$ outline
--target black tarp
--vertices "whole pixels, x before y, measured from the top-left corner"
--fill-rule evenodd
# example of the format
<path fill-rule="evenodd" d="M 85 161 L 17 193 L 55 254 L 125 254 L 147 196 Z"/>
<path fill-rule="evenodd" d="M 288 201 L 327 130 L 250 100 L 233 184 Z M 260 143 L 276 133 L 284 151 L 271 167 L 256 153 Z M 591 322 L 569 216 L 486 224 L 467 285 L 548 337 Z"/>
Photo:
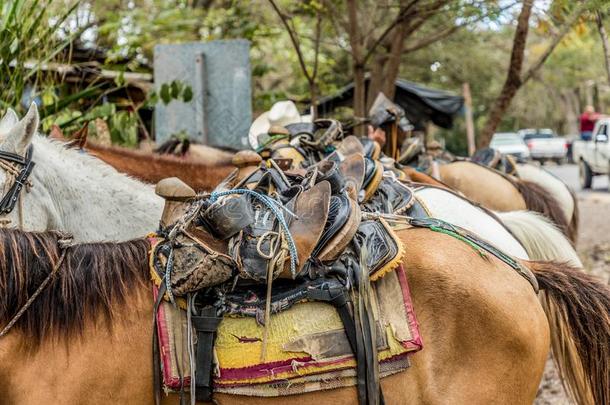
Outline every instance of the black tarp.
<path fill-rule="evenodd" d="M 444 91 L 428 88 L 406 80 L 397 79 L 394 101 L 404 109 L 407 117 L 417 130 L 423 130 L 429 120 L 436 125 L 444 128 L 451 128 L 453 124 L 453 119 L 456 114 L 461 113 L 464 101 L 463 97 Z M 338 107 L 353 106 L 354 83 L 351 83 L 340 90 L 337 94 L 322 98 L 318 105 L 318 113 L 322 116 L 328 116 Z M 369 77 L 366 77 L 366 84 L 368 92 Z"/>

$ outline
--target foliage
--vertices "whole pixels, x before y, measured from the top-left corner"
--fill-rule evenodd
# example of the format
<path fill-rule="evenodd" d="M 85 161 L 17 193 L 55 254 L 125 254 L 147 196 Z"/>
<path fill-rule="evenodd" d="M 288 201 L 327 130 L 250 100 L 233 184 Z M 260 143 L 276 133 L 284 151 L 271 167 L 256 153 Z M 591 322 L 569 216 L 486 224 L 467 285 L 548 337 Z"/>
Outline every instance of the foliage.
<path fill-rule="evenodd" d="M 241 38 L 250 40 L 255 114 L 266 110 L 277 100 L 290 98 L 305 106 L 310 89 L 288 34 L 267 0 L 80 0 L 76 20 L 56 30 L 58 22 L 66 19 L 65 0 L 2 0 L 2 22 L 11 17 L 20 28 L 0 31 L 0 56 L 3 62 L 12 58 L 23 64 L 25 60 L 45 60 L 85 29 L 80 42 L 110 50 L 104 67 L 122 71 L 150 71 L 155 44 Z M 479 132 L 483 125 L 490 106 L 502 87 L 512 44 L 515 15 L 519 11 L 520 0 L 417 0 L 423 8 L 442 2 L 445 5 L 425 19 L 422 11 L 410 17 L 407 26 L 422 25 L 406 37 L 398 76 L 433 87 L 460 93 L 464 81 L 471 85 L 475 126 Z M 562 133 L 572 132 L 574 116 L 586 101 L 588 91 L 593 92 L 598 107 L 610 107 L 610 93 L 603 86 L 586 87 L 605 80 L 601 44 L 590 14 L 584 14 L 574 30 L 567 34 L 545 65 L 518 93 L 498 129 L 516 130 L 523 127 L 550 127 Z M 137 137 L 141 126 L 137 112 L 158 102 L 189 101 L 193 91 L 177 82 L 164 84 L 139 105 L 115 105 L 107 108 L 104 103 L 108 93 L 125 85 L 119 78 L 113 89 L 97 87 L 97 83 L 79 92 L 66 92 L 59 79 L 38 71 L 35 73 L 36 95 L 42 102 L 47 126 L 54 119 L 68 129 L 75 129 L 85 121 L 102 117 L 108 123 L 112 135 L 114 129 L 128 133 L 121 137 L 115 130 L 113 140 L 128 145 Z M 349 40 L 341 21 L 345 18 L 345 0 L 306 0 L 298 3 L 290 0 L 275 0 L 288 17 L 297 35 L 304 59 L 311 70 L 315 52 L 315 23 L 318 10 L 326 10 L 319 45 L 317 91 L 321 97 L 333 93 L 353 79 Z M 529 36 L 526 67 L 544 50 L 551 34 L 575 6 L 572 0 L 538 1 Z M 399 7 L 414 0 L 358 0 L 362 16 L 362 32 L 376 39 L 394 18 Z M 0 77 L 2 100 L 14 105 L 21 101 L 24 88 L 10 82 L 5 72 Z M 459 118 L 453 131 L 441 131 L 436 136 L 446 138 L 447 145 L 459 152 L 465 146 L 464 123 Z M 36 32 L 64 33 L 24 41 L 24 27 L 32 25 L 39 11 L 45 13 Z M 388 51 L 388 44 L 383 43 L 371 58 L 370 69 L 375 69 Z M 603 0 L 589 0 L 596 8 L 610 14 L 610 4 Z M 441 40 L 423 46 L 428 38 L 460 26 Z M 22 11 L 11 16 L 7 4 L 21 3 Z M 10 51 L 15 37 L 21 52 Z M 6 69 L 6 63 L 0 63 L 0 69 Z"/>
<path fill-rule="evenodd" d="M 43 88 L 46 84 L 54 79 L 53 74 L 46 71 L 46 67 L 53 62 L 59 53 L 70 44 L 71 38 L 58 38 L 55 34 L 58 28 L 73 13 L 76 3 L 64 9 L 59 13 L 51 16 L 47 11 L 53 0 L 0 0 L 0 102 L 3 108 L 12 107 L 20 108 L 25 95 L 29 100 L 41 95 L 36 92 L 39 87 Z M 49 98 L 49 93 L 44 90 L 40 93 Z"/>

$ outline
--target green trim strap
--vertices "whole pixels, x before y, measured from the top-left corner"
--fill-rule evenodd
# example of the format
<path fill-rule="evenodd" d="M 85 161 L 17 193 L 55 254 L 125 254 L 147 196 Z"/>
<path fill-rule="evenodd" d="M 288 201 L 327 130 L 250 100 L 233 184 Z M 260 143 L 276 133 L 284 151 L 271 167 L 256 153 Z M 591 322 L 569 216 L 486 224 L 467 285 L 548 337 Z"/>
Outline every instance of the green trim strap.
<path fill-rule="evenodd" d="M 257 148 L 256 147 L 256 152 L 259 153 L 266 149 L 271 144 L 283 139 L 289 139 L 290 137 L 289 135 L 279 134 L 273 134 L 275 135 L 270 135 L 264 143 Z"/>
<path fill-rule="evenodd" d="M 467 244 L 477 251 L 481 257 L 486 257 L 485 252 L 490 253 L 519 272 L 523 271 L 521 264 L 510 256 L 488 243 L 480 239 L 472 233 L 462 228 L 436 218 L 409 218 L 408 221 L 411 226 L 422 228 L 427 228 L 433 231 L 446 234 L 455 238 Z"/>

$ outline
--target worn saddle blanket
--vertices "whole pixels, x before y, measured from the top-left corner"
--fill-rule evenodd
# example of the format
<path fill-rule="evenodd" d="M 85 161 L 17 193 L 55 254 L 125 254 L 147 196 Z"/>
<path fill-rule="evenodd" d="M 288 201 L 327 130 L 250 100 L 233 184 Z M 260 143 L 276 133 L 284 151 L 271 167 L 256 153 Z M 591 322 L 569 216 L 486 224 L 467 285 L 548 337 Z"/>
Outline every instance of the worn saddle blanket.
<path fill-rule="evenodd" d="M 301 302 L 284 311 L 272 315 L 268 333 L 265 359 L 262 358 L 264 326 L 258 324 L 254 317 L 225 316 L 220 325 L 214 347 L 215 366 L 214 375 L 214 391 L 239 395 L 262 396 L 280 396 L 356 385 L 356 363 L 342 323 L 335 308 L 330 304 L 319 302 Z M 405 370 L 409 365 L 408 355 L 423 348 L 404 270 L 399 266 L 371 284 L 373 289 L 373 313 L 377 328 L 377 343 L 381 378 Z M 188 390 L 190 383 L 190 374 L 187 345 L 187 330 L 186 311 L 163 301 L 157 315 L 163 379 L 166 391 Z"/>

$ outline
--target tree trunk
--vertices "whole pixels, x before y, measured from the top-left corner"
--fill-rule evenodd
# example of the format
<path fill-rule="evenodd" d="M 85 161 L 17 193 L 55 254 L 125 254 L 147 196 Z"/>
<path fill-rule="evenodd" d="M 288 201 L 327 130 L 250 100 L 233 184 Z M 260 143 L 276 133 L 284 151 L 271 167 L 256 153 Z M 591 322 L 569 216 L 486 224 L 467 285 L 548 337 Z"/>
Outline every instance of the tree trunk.
<path fill-rule="evenodd" d="M 358 19 L 358 9 L 357 0 L 347 0 L 348 21 L 348 25 L 347 29 L 351 48 L 354 82 L 354 98 L 353 103 L 354 115 L 357 119 L 366 118 L 366 100 L 365 77 L 365 67 L 363 51 L 364 44 L 361 35 L 361 28 Z M 365 136 L 365 126 L 357 126 L 355 131 L 356 135 Z"/>
<path fill-rule="evenodd" d="M 365 70 L 364 66 L 360 65 L 355 65 L 353 69 L 354 71 L 354 116 L 358 119 L 366 117 L 366 91 L 365 74 Z M 360 135 L 365 134 L 363 129 Z"/>
<path fill-rule="evenodd" d="M 315 81 L 316 80 L 313 80 L 309 82 L 310 94 L 310 102 L 311 108 L 310 113 L 312 116 L 312 120 L 316 120 L 318 118 L 317 93 L 317 87 Z"/>
<path fill-rule="evenodd" d="M 516 31 L 514 36 L 513 45 L 507 77 L 500 94 L 493 104 L 486 123 L 478 139 L 478 144 L 479 148 L 488 146 L 492 136 L 509 106 L 514 96 L 521 85 L 521 74 L 524 58 L 524 53 L 526 45 L 529 27 L 529 21 L 533 5 L 533 0 L 524 0 L 522 9 L 519 15 Z"/>
<path fill-rule="evenodd" d="M 403 48 L 404 44 L 407 24 L 401 23 L 395 27 L 387 63 L 385 70 L 384 82 L 382 90 L 389 99 L 393 100 L 395 95 L 395 83 L 399 73 Z"/>
<path fill-rule="evenodd" d="M 603 15 L 599 10 L 596 14 L 596 17 L 598 29 L 601 38 L 605 59 L 605 63 L 608 80 L 608 84 L 610 84 L 610 47 L 608 37 L 603 24 Z"/>
<path fill-rule="evenodd" d="M 383 91 L 384 80 L 386 73 L 386 69 L 388 58 L 388 54 L 384 48 L 384 52 L 378 52 L 375 56 L 371 64 L 370 71 L 370 78 L 368 88 L 368 98 L 366 106 L 368 111 L 372 105 L 378 93 Z"/>
<path fill-rule="evenodd" d="M 383 47 L 383 52 L 379 52 L 374 60 L 370 78 L 366 105 L 368 111 L 373 103 L 379 92 L 383 92 L 392 101 L 395 95 L 395 82 L 398 76 L 399 72 L 405 36 L 406 24 L 401 23 L 394 28 L 392 33 L 389 37 L 389 43 Z"/>

